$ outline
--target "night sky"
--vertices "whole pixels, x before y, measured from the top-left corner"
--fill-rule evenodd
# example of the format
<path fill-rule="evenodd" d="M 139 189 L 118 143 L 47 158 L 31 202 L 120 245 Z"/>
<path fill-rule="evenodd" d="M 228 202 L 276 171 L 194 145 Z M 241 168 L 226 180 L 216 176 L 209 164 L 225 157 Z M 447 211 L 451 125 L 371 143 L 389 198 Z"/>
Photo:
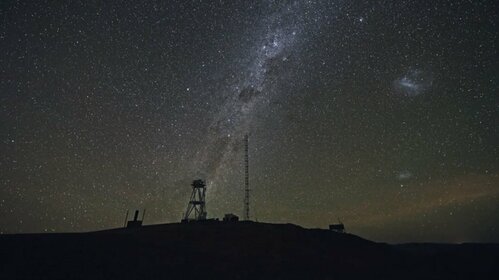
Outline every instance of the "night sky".
<path fill-rule="evenodd" d="M 498 4 L 495 0 L 382 1 L 199 1 L 2 1 L 0 5 L 0 232 L 5 233 L 87 231 L 122 226 L 127 209 L 147 209 L 145 224 L 180 221 L 190 195 L 192 179 L 202 178 L 208 182 L 207 216 L 218 217 L 231 212 L 242 216 L 244 192 L 244 134 L 249 133 L 251 204 L 251 219 L 263 222 L 294 223 L 307 227 L 324 227 L 341 219 L 349 232 L 378 241 L 499 242 L 499 67 Z"/>

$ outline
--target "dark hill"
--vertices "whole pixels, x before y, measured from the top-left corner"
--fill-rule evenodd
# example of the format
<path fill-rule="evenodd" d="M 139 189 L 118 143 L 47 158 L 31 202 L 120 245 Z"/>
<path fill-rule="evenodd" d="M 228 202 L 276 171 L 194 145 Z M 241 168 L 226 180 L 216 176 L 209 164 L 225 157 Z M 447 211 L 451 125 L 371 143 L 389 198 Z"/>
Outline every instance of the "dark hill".
<path fill-rule="evenodd" d="M 419 244 L 391 245 L 373 242 L 348 234 L 344 234 L 318 229 L 306 229 L 290 224 L 269 224 L 249 222 L 229 223 L 204 223 L 151 225 L 136 229 L 118 229 L 87 233 L 0 235 L 0 279 L 190 279 L 200 277 L 204 279 L 493 279 L 499 279 L 499 245 L 489 244 L 465 244 L 461 245 Z"/>

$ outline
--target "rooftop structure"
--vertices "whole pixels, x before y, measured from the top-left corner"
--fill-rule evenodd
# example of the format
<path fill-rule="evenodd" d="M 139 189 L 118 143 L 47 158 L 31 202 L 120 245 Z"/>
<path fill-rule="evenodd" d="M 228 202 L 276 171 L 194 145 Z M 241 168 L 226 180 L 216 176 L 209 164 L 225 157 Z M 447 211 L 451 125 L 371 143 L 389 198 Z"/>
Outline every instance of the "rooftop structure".
<path fill-rule="evenodd" d="M 127 211 L 125 220 L 125 224 L 126 228 L 136 228 L 141 227 L 145 216 L 145 208 L 142 213 L 142 219 L 140 220 L 138 220 L 139 210 L 136 210 L 134 215 L 134 219 L 130 221 L 128 221 L 128 217 L 129 211 Z"/>

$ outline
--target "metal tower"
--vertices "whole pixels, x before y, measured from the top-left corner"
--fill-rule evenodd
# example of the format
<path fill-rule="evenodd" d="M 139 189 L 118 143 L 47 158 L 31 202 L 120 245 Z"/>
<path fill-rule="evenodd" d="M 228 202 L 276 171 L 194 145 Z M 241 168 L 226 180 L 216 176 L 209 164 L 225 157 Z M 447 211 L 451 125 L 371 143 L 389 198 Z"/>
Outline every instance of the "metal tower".
<path fill-rule="evenodd" d="M 250 220 L 250 202 L 249 175 L 249 138 L 247 133 L 244 138 L 245 146 L 245 155 L 244 159 L 245 167 L 245 188 L 244 207 L 244 220 Z"/>
<path fill-rule="evenodd" d="M 206 205 L 205 201 L 206 185 L 204 181 L 200 179 L 192 181 L 194 182 L 191 185 L 193 189 L 190 198 L 184 218 L 182 221 L 187 222 L 193 220 L 199 221 L 200 220 L 206 220 L 207 214 L 205 207 Z"/>

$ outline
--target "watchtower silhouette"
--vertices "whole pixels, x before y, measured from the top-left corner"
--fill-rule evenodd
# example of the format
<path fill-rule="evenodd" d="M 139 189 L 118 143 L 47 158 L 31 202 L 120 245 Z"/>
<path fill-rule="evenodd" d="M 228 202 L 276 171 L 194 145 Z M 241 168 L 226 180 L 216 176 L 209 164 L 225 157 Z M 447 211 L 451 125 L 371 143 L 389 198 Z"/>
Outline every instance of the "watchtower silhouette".
<path fill-rule="evenodd" d="M 192 187 L 192 192 L 188 204 L 186 212 L 182 221 L 183 222 L 195 221 L 206 220 L 207 215 L 206 208 L 205 196 L 206 192 L 206 185 L 204 181 L 200 179 L 193 181 L 191 185 Z"/>

